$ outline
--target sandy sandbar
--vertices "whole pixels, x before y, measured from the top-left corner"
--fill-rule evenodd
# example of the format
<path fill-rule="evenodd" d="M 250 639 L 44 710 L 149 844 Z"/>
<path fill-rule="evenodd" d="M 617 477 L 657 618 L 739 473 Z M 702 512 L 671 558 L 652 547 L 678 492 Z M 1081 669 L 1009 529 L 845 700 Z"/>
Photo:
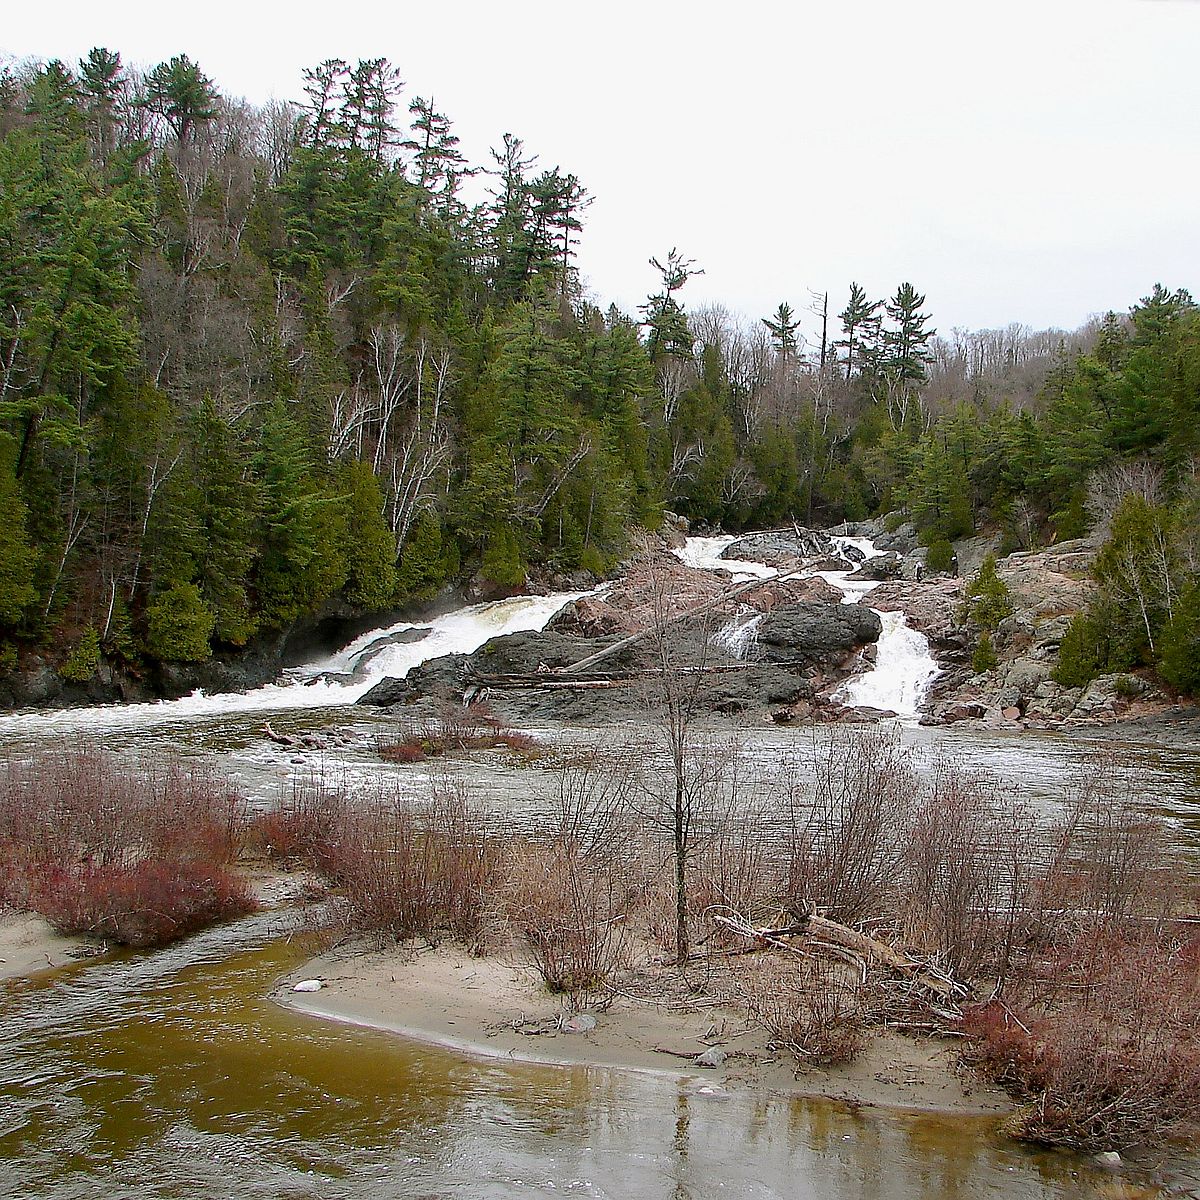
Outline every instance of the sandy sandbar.
<path fill-rule="evenodd" d="M 793 1059 L 770 1050 L 766 1035 L 731 1010 L 706 1006 L 690 1011 L 618 995 L 605 1011 L 591 1012 L 596 1026 L 583 1034 L 563 1031 L 559 1024 L 568 1014 L 561 999 L 550 994 L 529 967 L 505 958 L 474 959 L 460 949 L 444 945 L 436 949 L 339 949 L 317 957 L 278 983 L 273 998 L 294 1009 L 318 1017 L 384 1030 L 472 1055 L 536 1063 L 591 1066 L 692 1076 L 732 1090 L 758 1089 L 835 1099 L 850 1105 L 971 1114 L 1010 1112 L 1013 1104 L 1004 1093 L 957 1068 L 957 1046 L 952 1042 L 877 1030 L 866 1050 L 851 1064 L 829 1069 L 813 1067 L 798 1074 Z M 712 1045 L 719 1045 L 727 1057 L 718 1068 L 700 1068 L 691 1060 Z M 297 981 L 320 979 L 320 991 L 294 992 Z"/>
<path fill-rule="evenodd" d="M 66 936 L 58 934 L 45 919 L 35 914 L 0 910 L 0 980 L 29 977 L 40 972 L 67 965 L 79 958 L 100 950 L 97 944 L 84 937 Z"/>

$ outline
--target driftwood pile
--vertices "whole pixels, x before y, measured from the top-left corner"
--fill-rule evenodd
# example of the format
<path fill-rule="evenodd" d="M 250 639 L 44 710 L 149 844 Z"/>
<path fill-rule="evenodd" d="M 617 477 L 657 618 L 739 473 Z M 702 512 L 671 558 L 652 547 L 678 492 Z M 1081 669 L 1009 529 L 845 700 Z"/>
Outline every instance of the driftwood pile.
<path fill-rule="evenodd" d="M 735 917 L 714 913 L 712 921 L 749 942 L 748 951 L 771 948 L 802 954 L 816 948 L 837 957 L 859 971 L 862 984 L 866 985 L 870 966 L 881 967 L 893 978 L 902 982 L 910 999 L 916 999 L 927 1013 L 941 1022 L 954 1023 L 961 1017 L 960 1004 L 974 995 L 972 987 L 930 963 L 912 957 L 879 939 L 811 911 L 797 920 L 771 927 L 754 927 Z"/>

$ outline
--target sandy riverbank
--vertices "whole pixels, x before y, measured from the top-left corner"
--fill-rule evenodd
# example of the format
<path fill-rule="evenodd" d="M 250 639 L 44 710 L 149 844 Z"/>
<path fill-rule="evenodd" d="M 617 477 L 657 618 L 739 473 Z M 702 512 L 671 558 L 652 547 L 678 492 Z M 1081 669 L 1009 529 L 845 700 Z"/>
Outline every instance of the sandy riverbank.
<path fill-rule="evenodd" d="M 768 1051 L 766 1034 L 749 1026 L 738 1013 L 716 1007 L 676 1009 L 618 994 L 606 1011 L 594 1013 L 595 1028 L 572 1034 L 557 1027 L 565 1012 L 560 999 L 548 993 L 531 969 L 504 958 L 475 959 L 447 945 L 436 950 L 338 950 L 318 957 L 279 983 L 273 996 L 282 1004 L 314 1016 L 381 1029 L 476 1055 L 531 1062 L 671 1073 L 693 1077 L 705 1085 L 733 1090 L 759 1089 L 835 1099 L 854 1106 L 877 1105 L 907 1109 L 970 1114 L 1008 1112 L 1013 1104 L 1001 1091 L 956 1070 L 957 1047 L 950 1041 L 911 1038 L 883 1030 L 853 1064 L 831 1069 L 812 1068 L 797 1076 L 792 1058 Z M 726 1053 L 720 1067 L 702 1069 L 690 1059 L 716 1044 Z M 295 982 L 319 978 L 323 988 L 314 992 L 293 992 Z"/>
<path fill-rule="evenodd" d="M 29 977 L 39 972 L 66 965 L 81 957 L 88 957 L 98 945 L 88 938 L 59 935 L 42 917 L 35 914 L 0 910 L 0 980 Z"/>

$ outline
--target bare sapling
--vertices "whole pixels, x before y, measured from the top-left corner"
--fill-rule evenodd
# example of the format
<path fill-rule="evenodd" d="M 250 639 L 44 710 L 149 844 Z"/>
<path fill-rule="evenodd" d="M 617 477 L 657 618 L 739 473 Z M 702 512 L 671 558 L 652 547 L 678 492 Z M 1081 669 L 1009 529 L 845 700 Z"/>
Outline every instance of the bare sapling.
<path fill-rule="evenodd" d="M 879 728 L 865 731 L 827 730 L 816 737 L 810 806 L 803 811 L 794 778 L 787 796 L 788 819 L 794 825 L 788 903 L 797 915 L 816 909 L 845 924 L 893 917 L 896 911 L 897 889 L 913 799 L 920 786 L 896 731 Z"/>
<path fill-rule="evenodd" d="M 557 795 L 558 823 L 548 843 L 531 842 L 513 851 L 510 880 L 510 921 L 521 933 L 541 977 L 552 992 L 565 994 L 576 1007 L 593 1003 L 625 960 L 629 926 L 628 911 L 635 894 L 630 884 L 628 864 L 632 846 L 629 795 L 637 771 L 628 760 L 617 761 L 610 755 L 592 750 L 571 760 L 559 775 Z"/>
<path fill-rule="evenodd" d="M 667 577 L 655 572 L 650 579 L 655 621 L 643 643 L 646 660 L 644 698 L 648 726 L 655 732 L 666 761 L 666 769 L 645 772 L 637 807 L 649 825 L 665 833 L 669 841 L 674 904 L 673 952 L 676 965 L 682 968 L 688 961 L 690 945 L 689 867 L 704 830 L 704 818 L 715 810 L 714 797 L 727 778 L 737 751 L 703 735 L 701 728 L 703 679 L 711 629 L 704 621 L 673 619 Z"/>

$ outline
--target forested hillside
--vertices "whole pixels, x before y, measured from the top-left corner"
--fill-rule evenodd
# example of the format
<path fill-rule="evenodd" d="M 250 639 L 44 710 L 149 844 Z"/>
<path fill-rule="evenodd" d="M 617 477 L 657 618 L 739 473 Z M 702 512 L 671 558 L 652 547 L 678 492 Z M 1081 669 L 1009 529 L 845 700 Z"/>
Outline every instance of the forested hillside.
<path fill-rule="evenodd" d="M 635 315 L 600 306 L 582 291 L 574 261 L 591 197 L 578 177 L 506 133 L 484 164 L 466 162 L 448 117 L 405 87 L 388 61 L 325 62 L 307 71 L 299 101 L 255 108 L 227 96 L 185 55 L 140 72 L 99 48 L 81 63 L 17 64 L 0 77 L 0 628 L 6 669 L 24 652 L 51 648 L 65 677 L 86 680 L 102 657 L 134 673 L 153 661 L 196 662 L 338 604 L 362 611 L 396 608 L 468 579 L 498 592 L 522 586 L 529 566 L 602 575 L 618 563 L 631 526 L 656 527 L 665 508 L 725 527 L 841 521 L 905 508 L 938 559 L 948 542 L 983 526 L 1002 529 L 1009 549 L 1076 536 L 1098 521 L 1112 534 L 1100 610 L 1077 628 L 1079 671 L 1160 659 L 1179 686 L 1196 686 L 1196 421 L 1200 395 L 1200 312 L 1187 293 L 1158 288 L 1131 309 L 1069 335 L 1023 328 L 937 336 L 923 296 L 907 281 L 879 300 L 854 283 L 809 299 L 820 339 L 808 344 L 788 300 L 768 317 L 687 308 L 687 284 L 701 267 L 674 248 L 655 260 L 662 284 Z"/>

